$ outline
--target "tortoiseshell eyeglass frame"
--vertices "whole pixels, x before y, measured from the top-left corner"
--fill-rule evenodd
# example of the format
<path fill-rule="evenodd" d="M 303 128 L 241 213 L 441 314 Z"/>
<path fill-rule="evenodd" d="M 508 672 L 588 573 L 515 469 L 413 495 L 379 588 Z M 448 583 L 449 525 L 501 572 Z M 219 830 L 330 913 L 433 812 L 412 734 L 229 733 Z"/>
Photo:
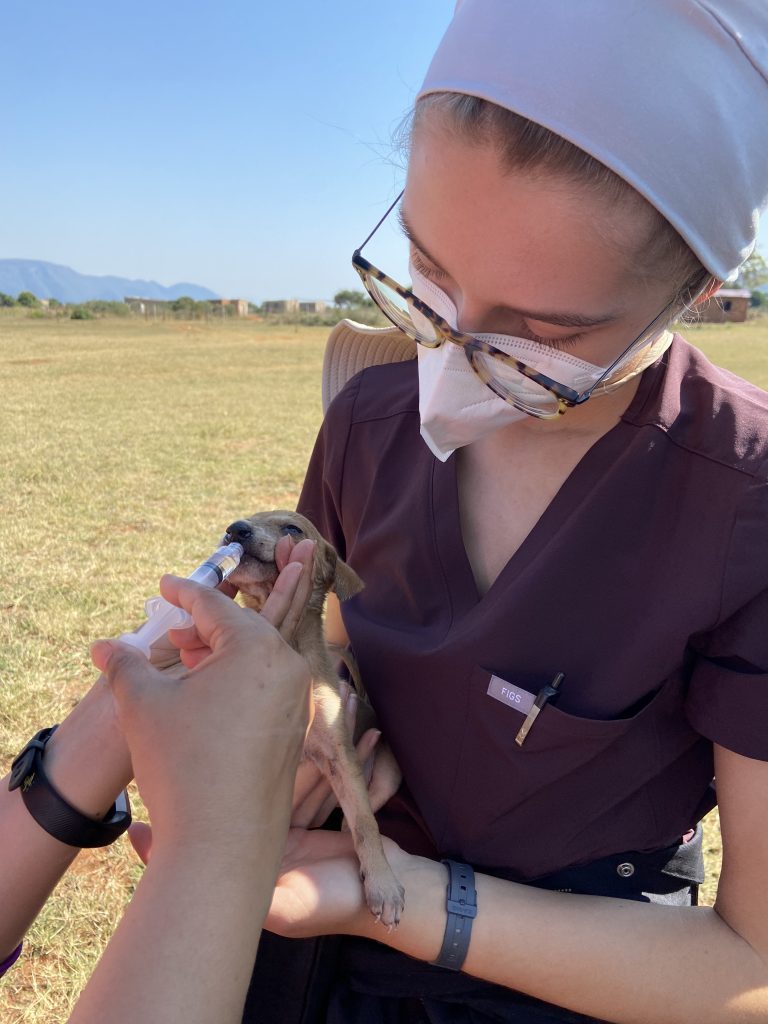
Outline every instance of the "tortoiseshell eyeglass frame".
<path fill-rule="evenodd" d="M 446 340 L 461 347 L 472 369 L 489 389 L 504 401 L 529 414 L 544 419 L 553 419 L 588 400 L 596 388 L 605 380 L 627 355 L 667 314 L 670 307 L 665 307 L 621 353 L 594 384 L 582 392 L 578 392 L 552 379 L 509 354 L 481 339 L 454 329 L 438 314 L 412 292 L 387 275 L 361 255 L 363 249 L 402 198 L 403 189 L 360 246 L 353 252 L 352 263 L 370 297 L 390 322 L 418 344 L 428 348 L 437 348 Z M 489 374 L 482 363 L 475 365 L 475 355 L 479 353 L 483 353 L 508 365 L 555 396 L 559 407 L 551 412 L 540 410 L 522 404 L 505 388 L 504 384 Z M 419 336 L 415 327 L 413 332 L 404 324 L 394 319 L 382 305 L 374 287 L 370 283 L 371 278 L 381 281 L 430 322 L 435 330 L 437 337 L 433 343 Z"/>

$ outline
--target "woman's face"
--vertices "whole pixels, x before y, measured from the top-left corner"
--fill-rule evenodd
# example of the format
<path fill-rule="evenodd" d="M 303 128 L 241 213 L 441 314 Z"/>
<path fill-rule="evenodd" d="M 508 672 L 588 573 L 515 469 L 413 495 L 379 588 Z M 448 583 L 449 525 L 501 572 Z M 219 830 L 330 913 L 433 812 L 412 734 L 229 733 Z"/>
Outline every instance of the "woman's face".
<path fill-rule="evenodd" d="M 601 202 L 600 196 L 561 177 L 505 169 L 493 147 L 472 145 L 427 116 L 414 134 L 402 213 L 415 267 L 451 297 L 458 311 L 458 329 L 469 333 L 496 332 L 545 342 L 597 365 L 609 365 L 669 303 L 673 289 L 669 284 L 644 280 L 633 270 L 631 253 L 640 253 L 654 226 L 654 216 L 640 204 Z"/>

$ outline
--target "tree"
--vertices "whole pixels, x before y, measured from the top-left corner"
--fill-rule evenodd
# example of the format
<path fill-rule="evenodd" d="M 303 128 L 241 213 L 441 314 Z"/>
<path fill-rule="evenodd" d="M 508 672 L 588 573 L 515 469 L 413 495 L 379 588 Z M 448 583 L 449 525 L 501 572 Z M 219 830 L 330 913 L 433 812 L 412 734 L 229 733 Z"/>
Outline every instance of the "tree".
<path fill-rule="evenodd" d="M 173 312 L 180 314 L 185 317 L 195 318 L 199 311 L 199 304 L 195 300 L 188 296 L 181 296 L 171 302 L 170 307 Z"/>
<path fill-rule="evenodd" d="M 768 283 L 768 263 L 762 254 L 755 250 L 740 269 L 735 287 L 739 287 L 754 291 L 764 284 Z"/>
<path fill-rule="evenodd" d="M 72 307 L 70 314 L 70 318 L 76 320 L 87 320 L 94 319 L 93 313 L 84 305 L 76 305 Z"/>
<path fill-rule="evenodd" d="M 16 305 L 16 300 L 11 296 L 5 293 L 0 292 L 0 307 L 12 307 Z"/>
<path fill-rule="evenodd" d="M 130 315 L 130 309 L 125 303 L 111 300 L 90 300 L 82 306 L 96 316 L 126 316 Z"/>
<path fill-rule="evenodd" d="M 333 297 L 334 305 L 341 308 L 351 308 L 372 306 L 373 302 L 364 292 L 352 290 L 341 290 Z"/>
<path fill-rule="evenodd" d="M 37 298 L 32 292 L 27 291 L 23 291 L 18 294 L 17 299 L 18 304 L 25 307 L 32 308 L 36 307 L 40 304 Z"/>
<path fill-rule="evenodd" d="M 755 249 L 740 269 L 738 277 L 732 287 L 747 289 L 751 294 L 750 304 L 752 308 L 765 306 L 768 302 L 768 291 L 765 287 L 768 283 L 768 263 L 763 255 Z"/>

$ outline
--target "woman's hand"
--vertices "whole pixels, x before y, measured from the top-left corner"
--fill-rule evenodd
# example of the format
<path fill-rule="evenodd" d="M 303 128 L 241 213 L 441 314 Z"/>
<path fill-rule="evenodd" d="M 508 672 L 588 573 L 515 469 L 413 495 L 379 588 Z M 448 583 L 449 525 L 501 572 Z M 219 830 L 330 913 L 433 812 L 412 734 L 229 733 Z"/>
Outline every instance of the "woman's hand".
<path fill-rule="evenodd" d="M 169 672 L 179 675 L 183 673 L 183 664 L 180 651 L 180 645 L 173 642 L 170 636 L 171 632 L 177 633 L 181 638 L 189 633 L 197 637 L 196 631 L 193 626 L 186 629 L 172 631 L 158 638 L 151 646 L 149 659 L 152 665 L 162 671 Z M 216 589 L 230 598 L 234 599 L 238 592 L 237 588 L 225 580 Z"/>
<path fill-rule="evenodd" d="M 198 644 L 194 667 L 178 680 L 161 673 L 138 652 L 118 642 L 101 641 L 92 648 L 93 661 L 106 675 L 114 695 L 119 721 L 132 755 L 136 779 L 153 820 L 156 841 L 216 843 L 227 837 L 235 842 L 268 828 L 287 827 L 288 804 L 276 798 L 283 789 L 288 796 L 310 715 L 309 682 L 307 666 L 263 617 L 240 607 L 222 594 L 183 579 L 164 577 L 160 586 L 164 597 L 192 614 Z M 286 610 L 291 611 L 303 565 L 292 571 L 293 584 L 282 593 Z"/>
<path fill-rule="evenodd" d="M 275 560 L 279 574 L 260 614 L 275 627 L 286 642 L 291 643 L 294 632 L 302 616 L 311 592 L 313 562 L 315 545 L 313 541 L 305 539 L 297 543 L 288 535 L 279 539 L 275 548 Z M 168 641 L 176 652 L 175 662 L 180 661 L 187 668 L 194 668 L 211 653 L 206 638 L 202 636 L 193 624 L 187 628 L 170 630 L 168 634 Z M 226 581 L 218 589 L 233 599 L 237 593 L 237 588 Z M 165 653 L 158 648 L 158 660 Z M 155 646 L 151 657 L 155 663 Z"/>
<path fill-rule="evenodd" d="M 359 874 L 359 864 L 349 833 L 291 828 L 289 833 L 270 909 L 264 927 L 285 937 L 296 938 L 327 934 L 371 935 L 383 939 L 387 933 L 385 926 L 376 924 L 366 904 Z M 400 882 L 406 886 L 406 915 L 408 911 L 408 879 L 412 878 L 422 858 L 415 858 L 406 853 L 394 842 L 383 837 L 384 849 L 389 863 Z"/>
<path fill-rule="evenodd" d="M 285 639 L 290 639 L 302 614 L 310 593 L 314 542 L 307 540 L 294 544 L 290 537 L 279 540 L 276 550 L 276 561 L 281 571 L 260 615 L 254 617 L 266 619 Z M 202 665 L 212 653 L 209 638 L 196 624 L 185 629 L 174 630 L 170 633 L 177 655 L 177 665 L 182 671 L 164 672 L 165 677 L 184 675 Z M 129 829 L 129 838 L 138 855 L 145 864 L 149 862 L 153 847 L 153 831 L 151 826 L 141 822 L 134 822 Z M 218 589 L 230 598 L 236 596 L 236 589 L 226 582 Z M 255 616 L 252 612 L 232 606 L 245 616 Z"/>
<path fill-rule="evenodd" d="M 299 762 L 294 788 L 291 821 L 292 830 L 298 833 L 302 830 L 319 828 L 339 803 L 326 779 L 313 762 L 307 760 Z M 402 775 L 389 746 L 381 740 L 381 733 L 376 729 L 367 729 L 359 739 L 356 749 L 369 789 L 369 797 L 374 813 L 380 809 L 400 787 Z M 144 863 L 148 863 L 152 848 L 152 831 L 149 825 L 136 821 L 129 829 L 129 838 L 137 854 Z M 342 689 L 348 728 L 354 733 L 358 699 L 344 681 Z"/>
<path fill-rule="evenodd" d="M 299 938 L 325 934 L 355 934 L 383 938 L 386 934 L 386 927 L 376 923 L 367 906 L 359 873 L 359 862 L 349 833 L 314 829 L 291 828 L 288 835 L 269 913 L 264 923 L 265 928 L 285 937 Z M 386 856 L 400 882 L 405 885 L 423 859 L 409 856 L 393 841 L 382 836 Z M 152 829 L 147 825 L 138 821 L 131 826 L 129 836 L 135 850 L 144 863 L 148 863 L 152 854 Z M 406 891 L 406 914 L 409 905 Z"/>

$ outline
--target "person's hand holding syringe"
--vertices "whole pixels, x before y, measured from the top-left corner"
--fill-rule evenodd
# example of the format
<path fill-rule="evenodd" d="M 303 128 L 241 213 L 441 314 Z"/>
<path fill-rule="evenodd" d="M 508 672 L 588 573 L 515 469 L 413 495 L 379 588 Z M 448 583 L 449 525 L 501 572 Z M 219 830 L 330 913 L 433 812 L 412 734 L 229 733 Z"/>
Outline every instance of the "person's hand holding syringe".
<path fill-rule="evenodd" d="M 145 604 L 147 619 L 135 632 L 121 634 L 119 640 L 139 649 L 149 658 L 152 645 L 170 630 L 183 628 L 192 624 L 192 619 L 185 611 L 161 597 L 157 596 L 149 599 Z M 245 551 L 239 543 L 233 542 L 220 547 L 187 578 L 212 589 L 220 585 L 236 569 Z"/>

